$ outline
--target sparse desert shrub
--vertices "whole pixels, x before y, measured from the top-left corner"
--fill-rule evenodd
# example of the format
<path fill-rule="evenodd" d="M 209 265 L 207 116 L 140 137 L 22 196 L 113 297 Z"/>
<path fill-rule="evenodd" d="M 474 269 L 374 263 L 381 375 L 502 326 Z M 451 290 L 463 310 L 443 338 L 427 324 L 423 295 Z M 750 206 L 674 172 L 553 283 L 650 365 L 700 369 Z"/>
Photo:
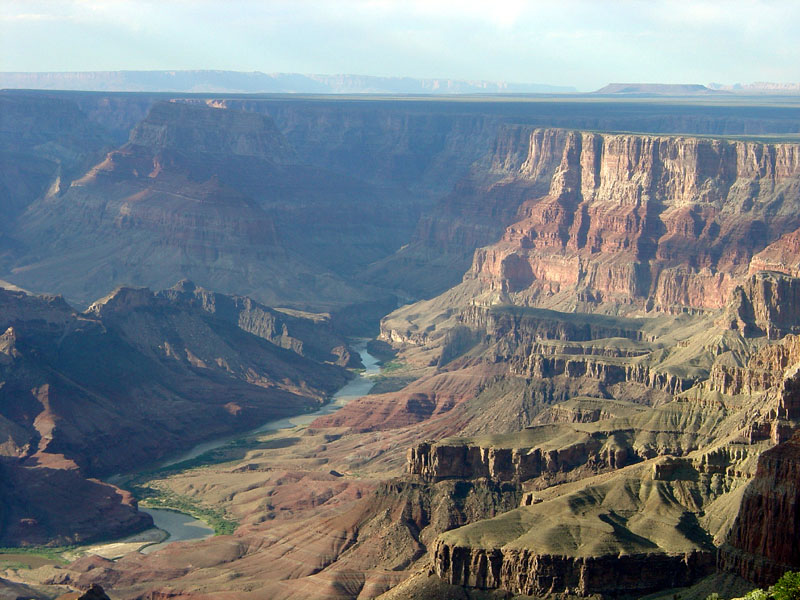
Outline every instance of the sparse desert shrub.
<path fill-rule="evenodd" d="M 754 589 L 744 596 L 744 600 L 768 600 L 771 598 L 766 591 L 762 589 Z"/>

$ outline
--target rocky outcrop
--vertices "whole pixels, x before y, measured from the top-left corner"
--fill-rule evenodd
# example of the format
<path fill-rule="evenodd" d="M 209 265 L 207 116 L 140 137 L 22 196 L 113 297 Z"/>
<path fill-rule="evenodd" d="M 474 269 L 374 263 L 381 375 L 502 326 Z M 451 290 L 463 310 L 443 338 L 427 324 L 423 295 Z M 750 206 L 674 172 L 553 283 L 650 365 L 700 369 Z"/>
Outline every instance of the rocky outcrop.
<path fill-rule="evenodd" d="M 477 333 L 472 336 L 493 343 L 494 361 L 506 364 L 511 374 L 543 379 L 561 376 L 594 379 L 606 385 L 621 383 L 635 383 L 671 394 L 678 394 L 690 388 L 698 381 L 697 377 L 684 376 L 652 367 L 642 360 L 649 352 L 647 344 L 622 348 L 617 340 L 621 338 L 635 342 L 655 342 L 657 337 L 647 331 L 648 320 L 558 312 L 550 310 L 510 306 L 487 306 L 472 305 L 462 311 L 457 320 Z M 446 344 L 442 354 L 450 348 Z"/>
<path fill-rule="evenodd" d="M 63 192 L 74 178 L 78 177 L 98 159 L 113 140 L 108 131 L 92 122 L 71 98 L 50 96 L 20 92 L 0 93 L 0 181 L 0 231 L 11 231 L 16 218 L 34 201 L 43 195 Z"/>
<path fill-rule="evenodd" d="M 438 576 L 450 584 L 484 589 L 499 588 L 513 594 L 533 596 L 547 596 L 553 594 L 569 594 L 579 596 L 633 594 L 687 586 L 713 571 L 714 556 L 712 552 L 695 551 L 682 554 L 643 554 L 576 557 L 537 553 L 533 550 L 486 549 L 450 546 L 440 541 L 434 548 L 434 567 Z"/>
<path fill-rule="evenodd" d="M 456 284 L 468 266 L 474 250 L 498 239 L 506 226 L 514 222 L 520 205 L 527 199 L 545 193 L 553 172 L 558 163 L 566 132 L 555 130 L 541 130 L 540 135 L 530 136 L 527 128 L 495 125 L 492 130 L 496 135 L 493 142 L 482 144 L 482 151 L 487 153 L 472 165 L 435 206 L 421 216 L 410 243 L 384 261 L 370 268 L 367 276 L 380 280 L 390 278 L 403 284 L 407 288 L 427 296 Z M 450 171 L 447 176 L 451 177 L 458 171 Z"/>
<path fill-rule="evenodd" d="M 800 338 L 795 335 L 788 335 L 777 343 L 764 346 L 752 354 L 748 359 L 746 364 L 741 366 L 727 365 L 721 362 L 712 367 L 707 385 L 710 390 L 730 395 L 744 394 L 753 395 L 777 388 L 782 386 L 787 376 L 791 377 L 793 369 L 800 361 Z"/>
<path fill-rule="evenodd" d="M 0 542 L 7 544 L 71 544 L 127 534 L 150 524 L 150 518 L 138 513 L 131 495 L 86 476 L 105 475 L 150 464 L 162 456 L 212 437 L 252 428 L 269 420 L 290 416 L 320 405 L 350 377 L 346 370 L 331 363 L 349 360 L 349 352 L 325 320 L 285 315 L 241 297 L 230 297 L 201 290 L 187 282 L 158 294 L 146 289 L 120 288 L 79 314 L 59 297 L 40 297 L 0 289 L 4 332 L 0 337 L 0 447 L 3 475 L 0 479 Z"/>
<path fill-rule="evenodd" d="M 276 345 L 317 361 L 336 364 L 340 366 L 355 367 L 360 365 L 359 355 L 351 353 L 344 338 L 334 332 L 331 320 L 327 315 L 316 315 L 294 316 L 285 311 L 279 311 L 263 305 L 248 297 L 226 295 L 201 288 L 185 279 L 169 289 L 161 291 L 157 295 L 186 306 L 201 309 L 217 318 L 233 324 L 242 330 L 267 340 Z"/>
<path fill-rule="evenodd" d="M 42 452 L 65 454 L 92 473 L 104 473 L 146 461 L 208 435 L 248 427 L 252 422 L 299 412 L 318 405 L 349 378 L 342 367 L 326 364 L 279 346 L 201 308 L 141 289 L 122 288 L 79 315 L 58 298 L 28 296 L 16 292 L 0 291 L 0 304 L 12 306 L 6 313 L 9 325 L 2 337 L 0 366 L 2 413 L 10 439 L 20 439 L 18 444 L 6 450 L 11 454 Z M 315 324 L 309 321 L 304 334 L 313 335 Z M 317 343 L 329 332 L 323 323 Z M 27 431 L 28 443 L 19 431 Z"/>
<path fill-rule="evenodd" d="M 714 570 L 714 552 L 708 540 L 696 532 L 697 515 L 704 503 L 712 501 L 717 495 L 707 487 L 710 481 L 690 470 L 685 473 L 673 472 L 658 480 L 641 465 L 627 468 L 609 475 L 591 479 L 585 486 L 565 485 L 561 491 L 543 491 L 543 496 L 492 519 L 472 524 L 440 535 L 434 546 L 433 564 L 436 574 L 447 583 L 485 589 L 499 589 L 512 594 L 543 596 L 562 594 L 585 596 L 596 594 L 640 594 L 659 589 L 688 585 Z"/>
<path fill-rule="evenodd" d="M 530 436 L 539 441 L 538 447 L 520 442 L 511 447 L 505 445 L 503 440 L 496 440 L 493 444 L 481 445 L 444 441 L 440 443 L 423 442 L 409 449 L 407 455 L 407 473 L 431 481 L 450 479 L 466 479 L 487 478 L 499 482 L 524 482 L 546 474 L 553 475 L 586 466 L 595 471 L 621 468 L 642 459 L 633 451 L 629 440 L 625 440 L 626 432 L 585 432 L 557 426 L 543 426 L 535 430 L 529 430 Z"/>
<path fill-rule="evenodd" d="M 0 459 L 0 498 L 3 508 L 0 518 L 0 541 L 5 547 L 50 545 L 63 546 L 121 537 L 152 527 L 153 522 L 149 515 L 137 511 L 137 504 L 130 493 L 94 479 L 86 479 L 78 469 L 64 461 L 49 467 L 47 456 L 23 462 L 7 458 Z"/>
<path fill-rule="evenodd" d="M 779 339 L 788 334 L 800 332 L 800 278 L 774 272 L 761 271 L 752 275 L 740 286 L 733 290 L 722 319 L 722 323 L 749 336 L 765 335 L 770 339 Z"/>
<path fill-rule="evenodd" d="M 678 307 L 721 308 L 739 279 L 747 275 L 752 257 L 784 234 L 797 229 L 797 209 L 800 202 L 800 147 L 791 144 L 769 145 L 744 142 L 569 132 L 558 168 L 553 175 L 548 194 L 527 200 L 520 208 L 518 222 L 508 227 L 500 242 L 476 252 L 468 278 L 479 278 L 487 292 L 514 299 L 518 303 L 541 303 L 543 298 L 568 291 L 590 302 L 631 302 L 665 311 Z"/>
<path fill-rule="evenodd" d="M 798 508 L 800 504 L 800 490 L 797 485 L 800 480 L 800 438 L 795 437 L 762 454 L 759 458 L 755 477 L 745 491 L 739 514 L 728 541 L 720 551 L 719 565 L 721 569 L 733 572 L 761 586 L 766 586 L 773 583 L 788 570 L 796 570 L 800 564 L 800 551 L 797 544 L 800 528 Z"/>
<path fill-rule="evenodd" d="M 132 146 L 142 146 L 159 153 L 169 150 L 185 153 L 253 157 L 275 164 L 289 164 L 297 162 L 294 150 L 280 133 L 271 119 L 257 114 L 234 110 L 215 109 L 218 111 L 199 109 L 195 106 L 181 102 L 162 102 L 154 105 L 145 119 L 132 130 L 129 141 Z"/>
<path fill-rule="evenodd" d="M 459 321 L 471 328 L 483 330 L 487 336 L 495 340 L 509 335 L 524 343 L 542 340 L 555 340 L 580 342 L 605 338 L 624 338 L 636 341 L 646 340 L 651 341 L 652 337 L 642 331 L 645 320 L 560 313 L 556 311 L 509 306 L 486 307 L 475 304 L 465 309 L 459 317 Z"/>
<path fill-rule="evenodd" d="M 93 584 L 76 599 L 78 600 L 111 600 L 104 590 L 99 584 Z"/>
<path fill-rule="evenodd" d="M 794 277 L 800 277 L 800 229 L 784 235 L 760 252 L 753 256 L 750 265 L 750 272 L 755 273 L 759 271 L 770 271 L 779 272 Z"/>

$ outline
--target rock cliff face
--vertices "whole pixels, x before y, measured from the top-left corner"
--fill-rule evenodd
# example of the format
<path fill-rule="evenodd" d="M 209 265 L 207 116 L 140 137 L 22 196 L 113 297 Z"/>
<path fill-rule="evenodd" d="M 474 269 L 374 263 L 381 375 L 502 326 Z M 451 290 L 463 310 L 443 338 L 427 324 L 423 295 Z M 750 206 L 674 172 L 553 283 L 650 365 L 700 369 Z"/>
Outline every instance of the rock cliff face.
<path fill-rule="evenodd" d="M 508 593 L 538 596 L 571 594 L 579 596 L 633 594 L 689 584 L 714 570 L 714 554 L 707 542 L 693 532 L 694 512 L 701 496 L 713 497 L 714 493 L 700 492 L 704 484 L 699 484 L 695 501 L 672 491 L 685 485 L 679 476 L 657 481 L 636 469 L 637 476 L 630 469 L 603 480 L 590 483 L 581 491 L 573 490 L 508 512 L 492 519 L 463 527 L 440 535 L 434 549 L 434 570 L 447 583 L 471 587 L 501 589 Z M 659 510 L 658 522 L 646 515 L 657 506 Z M 617 493 L 623 488 L 625 499 L 620 505 Z M 613 497 L 616 507 L 606 501 Z"/>
<path fill-rule="evenodd" d="M 770 339 L 779 339 L 788 334 L 800 331 L 800 311 L 798 307 L 800 299 L 800 279 L 791 276 L 773 272 L 760 271 L 747 278 L 743 285 L 733 290 L 722 321 L 729 323 L 731 328 L 740 330 L 746 335 L 765 335 Z"/>
<path fill-rule="evenodd" d="M 798 513 L 800 470 L 800 438 L 794 437 L 759 456 L 756 476 L 745 492 L 740 512 L 727 544 L 721 548 L 719 563 L 721 568 L 735 573 L 762 586 L 772 585 L 787 570 L 795 570 L 800 562 L 800 551 L 797 544 L 800 528 Z"/>
<path fill-rule="evenodd" d="M 713 553 L 694 551 L 683 554 L 641 554 L 614 556 L 575 557 L 537 553 L 529 550 L 476 549 L 460 547 L 439 543 L 434 550 L 434 561 L 436 572 L 445 582 L 455 585 L 478 588 L 500 588 L 510 593 L 537 597 L 558 594 L 567 594 L 584 597 L 600 594 L 618 595 L 640 593 L 687 586 L 713 571 Z"/>
<path fill-rule="evenodd" d="M 435 444 L 423 443 L 408 450 L 408 473 L 428 480 L 489 478 L 495 481 L 506 482 L 523 482 L 546 474 L 553 475 L 566 472 L 588 464 L 597 470 L 619 468 L 642 459 L 631 455 L 630 447 L 625 447 L 616 440 L 605 439 L 601 436 L 582 435 L 576 432 L 578 439 L 557 449 L 527 448 L 506 448 L 501 445 L 485 446 Z"/>
<path fill-rule="evenodd" d="M 12 231 L 14 221 L 31 203 L 49 191 L 56 192 L 67 188 L 72 180 L 80 175 L 102 156 L 104 149 L 112 143 L 112 137 L 107 130 L 92 123 L 73 101 L 69 99 L 20 94 L 0 94 L 0 191 L 0 231 Z"/>
<path fill-rule="evenodd" d="M 255 157 L 276 164 L 289 164 L 297 162 L 294 151 L 277 129 L 271 119 L 256 114 L 230 110 L 202 110 L 195 106 L 179 102 L 162 102 L 154 105 L 145 119 L 133 129 L 129 141 L 132 146 L 143 146 L 157 153 L 168 149 L 180 152 Z"/>
<path fill-rule="evenodd" d="M 380 278 L 383 271 L 396 271 L 409 264 L 426 265 L 414 273 L 415 282 L 402 280 L 404 284 L 427 296 L 432 291 L 441 291 L 457 283 L 461 274 L 467 269 L 475 249 L 496 241 L 507 226 L 516 220 L 519 207 L 527 199 L 545 194 L 555 170 L 559 163 L 567 133 L 561 130 L 536 130 L 532 135 L 528 128 L 507 125 L 498 128 L 494 142 L 485 146 L 488 150 L 435 206 L 421 217 L 410 243 L 384 262 L 373 267 L 369 274 Z"/>
<path fill-rule="evenodd" d="M 233 324 L 242 330 L 264 339 L 276 345 L 319 362 L 336 364 L 340 366 L 355 367 L 361 364 L 357 354 L 352 354 L 348 348 L 346 340 L 334 332 L 330 318 L 324 315 L 294 316 L 288 312 L 273 309 L 258 303 L 248 297 L 225 295 L 198 287 L 192 281 L 184 280 L 168 290 L 160 291 L 158 295 L 189 307 L 201 309 L 217 318 Z"/>
<path fill-rule="evenodd" d="M 726 415 L 718 406 L 702 410 L 687 403 L 673 403 L 663 407 L 646 409 L 616 405 L 616 411 L 625 416 L 579 422 L 546 422 L 514 433 L 463 438 L 450 438 L 434 442 L 423 442 L 409 449 L 407 456 L 407 473 L 426 480 L 490 478 L 494 481 L 524 483 L 535 485 L 584 477 L 588 474 L 612 471 L 662 455 L 681 455 L 702 449 L 724 430 L 722 422 Z M 736 461 L 723 451 L 720 459 L 723 472 Z M 709 459 L 698 457 L 696 468 L 706 472 Z M 603 403 L 595 399 L 587 399 L 594 405 Z"/>
<path fill-rule="evenodd" d="M 62 464 L 46 466 L 48 460 L 32 460 L 29 464 L 4 457 L 0 460 L 0 498 L 3 508 L 0 518 L 0 542 L 5 546 L 53 545 L 58 546 L 89 543 L 93 541 L 120 537 L 152 527 L 152 519 L 146 514 L 137 511 L 137 505 L 130 493 L 94 479 L 88 479 L 74 466 L 62 460 Z"/>
<path fill-rule="evenodd" d="M 541 303 L 545 297 L 568 293 L 590 303 L 615 302 L 669 310 L 682 307 L 713 308 L 722 307 L 734 286 L 749 272 L 752 257 L 797 228 L 797 210 L 800 199 L 800 147 L 791 144 L 769 145 L 745 142 L 568 132 L 565 136 L 560 162 L 551 179 L 549 194 L 526 200 L 520 208 L 517 222 L 509 226 L 499 243 L 477 251 L 468 277 L 480 280 L 488 292 L 521 303 Z M 525 178 L 525 170 L 520 168 L 518 178 Z"/>

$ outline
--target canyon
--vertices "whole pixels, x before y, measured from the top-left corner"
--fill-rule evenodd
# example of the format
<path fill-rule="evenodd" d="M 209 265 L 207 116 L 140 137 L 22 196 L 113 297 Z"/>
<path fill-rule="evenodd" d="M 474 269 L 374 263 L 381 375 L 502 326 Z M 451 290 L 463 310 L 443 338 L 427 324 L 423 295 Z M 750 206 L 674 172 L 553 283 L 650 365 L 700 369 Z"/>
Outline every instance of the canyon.
<path fill-rule="evenodd" d="M 3 428 L 0 538 L 5 546 L 85 545 L 143 530 L 152 524 L 136 503 L 154 497 L 177 499 L 234 524 L 221 536 L 108 559 L 92 553 L 30 569 L 4 569 L 0 589 L 26 589 L 37 599 L 98 584 L 113 598 L 346 598 L 633 597 L 662 592 L 688 598 L 770 584 L 797 564 L 795 536 L 800 311 L 800 108 L 763 103 L 521 100 L 345 99 L 254 96 L 6 91 L 0 140 L 3 151 L 0 256 L 0 413 Z M 253 430 L 258 424 L 318 409 L 362 366 L 352 338 L 366 339 L 383 366 L 370 393 L 305 425 L 247 435 L 185 464 L 145 469 L 204 440 Z"/>

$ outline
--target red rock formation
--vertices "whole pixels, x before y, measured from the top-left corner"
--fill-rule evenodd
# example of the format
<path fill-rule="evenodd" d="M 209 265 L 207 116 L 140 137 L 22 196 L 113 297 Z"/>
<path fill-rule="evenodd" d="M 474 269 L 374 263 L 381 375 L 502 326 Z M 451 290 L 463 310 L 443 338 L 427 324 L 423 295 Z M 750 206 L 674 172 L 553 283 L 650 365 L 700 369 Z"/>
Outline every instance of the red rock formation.
<path fill-rule="evenodd" d="M 423 378 L 409 385 L 400 391 L 366 396 L 350 403 L 335 413 L 318 418 L 312 423 L 311 427 L 346 427 L 352 431 L 380 431 L 400 428 L 441 416 L 447 413 L 467 399 L 473 398 L 491 377 L 479 370 L 463 369 L 453 373 L 446 372 Z"/>
<path fill-rule="evenodd" d="M 72 462 L 62 461 L 67 468 L 47 466 L 47 457 L 38 457 L 26 463 L 5 458 L 0 463 L 0 499 L 4 507 L 0 519 L 0 542 L 5 546 L 55 545 L 60 546 L 89 543 L 93 541 L 119 537 L 152 527 L 152 520 L 148 515 L 138 512 L 136 502 L 129 493 L 97 480 L 85 478 Z"/>
<path fill-rule="evenodd" d="M 486 290 L 527 303 L 562 291 L 579 292 L 595 301 L 634 302 L 666 310 L 681 306 L 721 308 L 738 280 L 747 274 L 753 255 L 786 233 L 797 229 L 800 200 L 800 147 L 788 144 L 772 146 L 745 142 L 570 132 L 551 182 L 549 194 L 525 201 L 519 211 L 519 221 L 508 227 L 500 243 L 476 251 L 471 271 L 465 277 L 480 279 Z M 768 211 L 762 207 L 774 203 L 780 208 Z"/>
<path fill-rule="evenodd" d="M 800 437 L 795 437 L 762 454 L 759 458 L 755 477 L 745 492 L 738 517 L 727 544 L 720 551 L 719 565 L 721 569 L 734 572 L 747 579 L 762 586 L 773 584 L 786 570 L 796 570 L 800 565 L 800 549 L 796 541 L 800 538 L 800 492 Z"/>
<path fill-rule="evenodd" d="M 800 277 L 800 228 L 783 236 L 752 257 L 750 268 L 750 274 L 760 271 L 777 271 L 795 277 Z"/>
<path fill-rule="evenodd" d="M 159 102 L 152 107 L 146 118 L 133 129 L 128 143 L 113 151 L 65 188 L 40 197 L 15 225 L 14 235 L 23 251 L 14 256 L 15 271 L 11 276 L 28 289 L 57 291 L 87 302 L 120 284 L 148 285 L 163 288 L 186 276 L 214 289 L 254 296 L 271 304 L 328 310 L 352 303 L 383 298 L 389 294 L 352 280 L 352 273 L 392 252 L 405 242 L 420 212 L 417 203 L 387 190 L 303 164 L 269 117 L 252 113 L 176 102 Z M 350 216 L 359 213 L 357 224 Z"/>

